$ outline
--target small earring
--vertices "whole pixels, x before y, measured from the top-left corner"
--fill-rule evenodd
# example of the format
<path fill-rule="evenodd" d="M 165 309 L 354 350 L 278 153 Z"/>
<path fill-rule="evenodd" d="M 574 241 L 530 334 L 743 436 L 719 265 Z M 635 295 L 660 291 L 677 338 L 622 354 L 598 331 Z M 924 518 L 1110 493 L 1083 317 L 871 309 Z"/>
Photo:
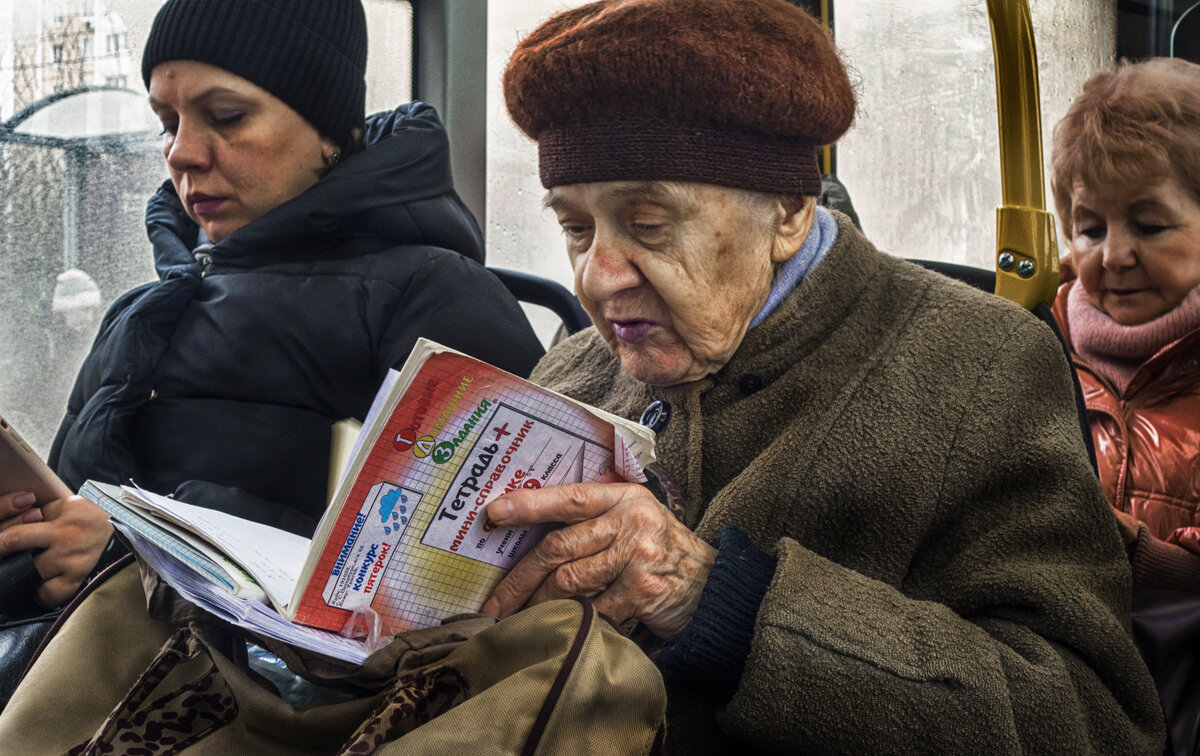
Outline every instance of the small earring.
<path fill-rule="evenodd" d="M 327 167 L 331 168 L 335 166 L 340 162 L 341 156 L 340 151 L 334 151 L 333 153 L 324 157 L 324 161 Z"/>

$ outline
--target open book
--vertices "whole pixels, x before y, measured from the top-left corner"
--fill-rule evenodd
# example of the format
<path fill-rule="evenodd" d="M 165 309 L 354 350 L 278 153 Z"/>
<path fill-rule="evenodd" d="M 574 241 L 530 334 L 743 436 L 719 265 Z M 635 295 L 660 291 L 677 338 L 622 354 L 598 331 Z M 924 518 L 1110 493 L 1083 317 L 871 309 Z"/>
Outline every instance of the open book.
<path fill-rule="evenodd" d="M 289 533 L 136 489 L 88 481 L 80 492 L 106 510 L 140 555 L 189 600 L 248 629 L 349 661 L 360 661 L 368 655 L 365 643 L 340 635 L 354 615 L 378 616 L 387 634 L 434 625 L 454 614 L 477 611 L 506 572 L 537 542 L 546 526 L 498 529 L 486 519 L 486 504 L 506 491 L 596 480 L 614 468 L 628 480 L 645 481 L 643 468 L 654 459 L 653 433 L 645 427 L 542 388 L 470 357 L 422 338 L 401 370 L 391 372 L 363 425 L 337 490 L 311 542 Z"/>

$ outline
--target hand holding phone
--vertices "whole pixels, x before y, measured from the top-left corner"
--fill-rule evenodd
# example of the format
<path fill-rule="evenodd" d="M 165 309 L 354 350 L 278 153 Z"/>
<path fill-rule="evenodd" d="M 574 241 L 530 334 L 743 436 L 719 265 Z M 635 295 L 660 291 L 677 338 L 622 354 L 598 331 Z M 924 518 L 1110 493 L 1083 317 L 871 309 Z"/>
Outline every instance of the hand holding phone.
<path fill-rule="evenodd" d="M 37 455 L 6 420 L 0 415 L 0 495 L 21 491 L 34 493 L 36 500 L 35 505 L 40 506 L 56 499 L 70 496 L 72 492 L 44 461 Z"/>

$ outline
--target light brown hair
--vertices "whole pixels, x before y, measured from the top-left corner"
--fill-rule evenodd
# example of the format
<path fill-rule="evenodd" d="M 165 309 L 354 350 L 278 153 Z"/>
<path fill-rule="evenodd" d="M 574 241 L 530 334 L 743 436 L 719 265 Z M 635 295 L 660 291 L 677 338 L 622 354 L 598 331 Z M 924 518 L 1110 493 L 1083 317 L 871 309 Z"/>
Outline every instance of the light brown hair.
<path fill-rule="evenodd" d="M 1138 63 L 1123 61 L 1113 69 L 1090 78 L 1055 129 L 1051 165 L 1051 184 L 1062 232 L 1067 240 L 1073 235 L 1071 193 L 1076 182 L 1081 182 L 1091 191 L 1102 193 L 1132 191 L 1174 176 L 1200 202 L 1200 65 L 1176 58 L 1156 58 Z"/>

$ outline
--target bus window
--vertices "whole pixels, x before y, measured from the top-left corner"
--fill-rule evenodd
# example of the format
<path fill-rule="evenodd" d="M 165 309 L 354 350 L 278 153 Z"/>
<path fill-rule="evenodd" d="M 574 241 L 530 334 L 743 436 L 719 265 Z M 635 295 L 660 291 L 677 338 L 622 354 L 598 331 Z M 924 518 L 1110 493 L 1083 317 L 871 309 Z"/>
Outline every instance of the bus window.
<path fill-rule="evenodd" d="M 861 107 L 855 126 L 838 146 L 838 174 L 850 192 L 866 233 L 887 251 L 992 269 L 995 255 L 995 209 L 1002 205 L 994 72 L 986 4 L 931 1 L 897 4 L 843 0 L 837 3 L 836 37 L 860 80 Z M 1048 145 L 1051 130 L 1087 78 L 1112 63 L 1115 15 L 1109 3 L 1064 4 L 1035 0 L 1030 5 L 1038 57 L 1044 145 Z"/>
<path fill-rule="evenodd" d="M 1136 59 L 1157 56 L 1173 56 L 1200 63 L 1200 0 L 1117 0 L 1118 23 L 1116 49 L 1118 57 Z"/>

